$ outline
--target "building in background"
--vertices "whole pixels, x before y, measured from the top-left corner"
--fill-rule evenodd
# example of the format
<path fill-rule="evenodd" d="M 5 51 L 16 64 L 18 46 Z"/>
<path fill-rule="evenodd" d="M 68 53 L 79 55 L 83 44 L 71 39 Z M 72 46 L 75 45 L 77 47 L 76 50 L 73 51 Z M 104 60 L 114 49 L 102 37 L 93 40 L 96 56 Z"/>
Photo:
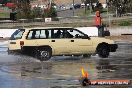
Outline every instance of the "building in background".
<path fill-rule="evenodd" d="M 100 3 L 105 4 L 106 4 L 106 0 L 99 0 Z"/>

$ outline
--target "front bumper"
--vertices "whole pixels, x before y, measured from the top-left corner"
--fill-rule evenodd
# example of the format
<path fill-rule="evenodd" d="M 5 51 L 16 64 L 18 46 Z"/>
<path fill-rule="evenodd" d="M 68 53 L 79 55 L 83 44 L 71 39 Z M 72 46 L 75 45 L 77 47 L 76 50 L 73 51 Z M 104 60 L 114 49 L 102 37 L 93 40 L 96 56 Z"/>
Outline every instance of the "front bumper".
<path fill-rule="evenodd" d="M 118 45 L 116 44 L 109 44 L 110 52 L 115 52 L 118 47 Z"/>

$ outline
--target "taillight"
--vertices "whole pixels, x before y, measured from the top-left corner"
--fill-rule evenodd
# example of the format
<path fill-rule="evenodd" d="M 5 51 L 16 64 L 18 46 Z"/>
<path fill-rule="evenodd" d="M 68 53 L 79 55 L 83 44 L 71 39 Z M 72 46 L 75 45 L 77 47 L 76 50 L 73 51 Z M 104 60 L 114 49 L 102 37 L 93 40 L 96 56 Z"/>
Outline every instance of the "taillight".
<path fill-rule="evenodd" d="M 24 45 L 24 41 L 20 41 L 20 45 L 23 46 Z"/>

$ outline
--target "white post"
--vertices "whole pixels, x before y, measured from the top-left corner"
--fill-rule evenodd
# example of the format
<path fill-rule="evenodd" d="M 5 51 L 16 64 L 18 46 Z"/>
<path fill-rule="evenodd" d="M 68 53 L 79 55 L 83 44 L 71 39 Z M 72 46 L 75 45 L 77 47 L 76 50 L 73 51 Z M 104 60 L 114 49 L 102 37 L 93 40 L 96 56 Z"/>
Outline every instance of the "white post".
<path fill-rule="evenodd" d="M 117 10 L 117 6 L 116 8 L 116 18 L 118 13 Z"/>
<path fill-rule="evenodd" d="M 50 0 L 49 4 L 50 4 L 51 7 L 52 0 Z"/>

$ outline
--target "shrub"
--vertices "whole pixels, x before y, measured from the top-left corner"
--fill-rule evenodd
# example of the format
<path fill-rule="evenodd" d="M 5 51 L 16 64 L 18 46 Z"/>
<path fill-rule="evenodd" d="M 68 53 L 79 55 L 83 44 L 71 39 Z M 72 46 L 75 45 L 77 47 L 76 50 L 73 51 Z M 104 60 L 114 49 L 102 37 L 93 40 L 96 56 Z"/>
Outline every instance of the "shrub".
<path fill-rule="evenodd" d="M 132 25 L 132 21 L 130 20 L 126 21 L 123 21 L 119 23 L 119 26 L 128 26 Z"/>
<path fill-rule="evenodd" d="M 46 17 L 56 17 L 57 16 L 57 12 L 55 8 L 52 7 L 49 9 L 44 10 L 43 16 Z"/>

